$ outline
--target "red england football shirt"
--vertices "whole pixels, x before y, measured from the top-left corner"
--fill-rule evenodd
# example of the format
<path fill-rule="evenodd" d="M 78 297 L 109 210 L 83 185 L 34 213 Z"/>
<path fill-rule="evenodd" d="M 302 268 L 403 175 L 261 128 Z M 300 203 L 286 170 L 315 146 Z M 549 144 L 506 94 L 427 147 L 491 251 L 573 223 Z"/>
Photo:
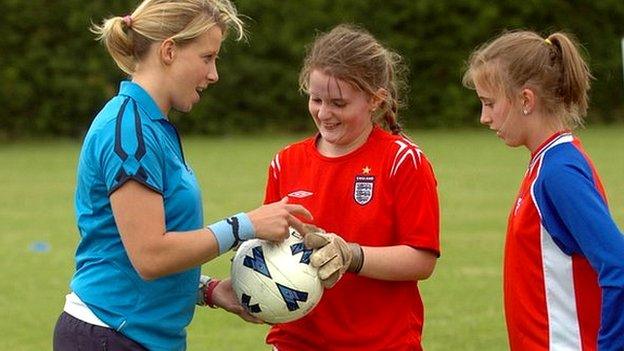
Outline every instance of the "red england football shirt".
<path fill-rule="evenodd" d="M 430 164 L 418 146 L 405 137 L 392 135 L 376 126 L 364 145 L 349 154 L 334 158 L 325 157 L 316 150 L 315 136 L 286 147 L 276 155 L 269 168 L 265 203 L 277 201 L 285 196 L 289 196 L 289 202 L 301 204 L 311 211 L 317 226 L 341 236 L 347 241 L 375 247 L 403 245 L 439 253 L 439 208 L 434 174 Z M 267 337 L 267 343 L 275 345 L 279 351 L 331 350 L 335 351 L 392 350 L 420 350 L 423 321 L 423 307 L 417 283 L 413 281 L 394 282 L 367 278 L 347 272 L 334 287 L 326 290 L 318 306 L 308 315 L 297 321 L 273 326 Z"/>

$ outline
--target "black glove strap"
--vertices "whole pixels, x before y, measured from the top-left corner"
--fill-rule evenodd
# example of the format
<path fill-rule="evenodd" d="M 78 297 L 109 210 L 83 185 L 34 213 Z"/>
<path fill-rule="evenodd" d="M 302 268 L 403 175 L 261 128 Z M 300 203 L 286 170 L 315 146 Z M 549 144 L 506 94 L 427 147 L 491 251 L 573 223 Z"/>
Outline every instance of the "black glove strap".
<path fill-rule="evenodd" d="M 359 244 L 355 243 L 349 243 L 349 247 L 351 251 L 352 255 L 352 259 L 350 264 L 347 270 L 356 274 L 360 272 L 363 266 L 364 260 L 364 253 L 362 248 Z"/>

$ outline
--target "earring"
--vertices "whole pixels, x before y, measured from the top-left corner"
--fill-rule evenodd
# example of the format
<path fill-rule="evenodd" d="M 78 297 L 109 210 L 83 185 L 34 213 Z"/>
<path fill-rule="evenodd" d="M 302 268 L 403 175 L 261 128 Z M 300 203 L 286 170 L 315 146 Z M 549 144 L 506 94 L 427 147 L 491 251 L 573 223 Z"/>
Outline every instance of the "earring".
<path fill-rule="evenodd" d="M 529 111 L 527 109 L 523 109 L 523 111 L 522 111 L 524 115 L 528 115 Z"/>

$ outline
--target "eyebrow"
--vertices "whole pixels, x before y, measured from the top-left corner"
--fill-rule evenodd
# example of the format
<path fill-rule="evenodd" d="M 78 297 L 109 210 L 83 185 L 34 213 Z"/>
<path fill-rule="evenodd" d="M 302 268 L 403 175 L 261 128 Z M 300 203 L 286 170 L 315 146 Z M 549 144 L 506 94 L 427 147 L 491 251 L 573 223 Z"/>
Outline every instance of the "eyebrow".
<path fill-rule="evenodd" d="M 218 55 L 218 54 L 220 50 L 211 48 L 210 49 L 206 49 L 201 51 L 201 54 L 204 55 Z"/>
<path fill-rule="evenodd" d="M 321 96 L 324 94 L 320 94 L 314 91 L 308 91 L 308 95 L 320 98 L 326 98 L 333 102 L 338 101 L 348 101 L 348 99 L 343 96 L 335 96 L 337 97 L 329 96 L 325 96 L 327 97 Z"/>

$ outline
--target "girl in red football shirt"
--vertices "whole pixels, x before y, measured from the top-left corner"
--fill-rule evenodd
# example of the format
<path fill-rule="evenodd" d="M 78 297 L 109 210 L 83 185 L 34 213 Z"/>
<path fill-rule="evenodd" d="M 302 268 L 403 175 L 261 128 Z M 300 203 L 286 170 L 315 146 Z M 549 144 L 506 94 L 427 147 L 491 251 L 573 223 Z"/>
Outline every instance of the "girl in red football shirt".
<path fill-rule="evenodd" d="M 421 337 L 423 324 L 423 307 L 417 282 L 428 278 L 432 273 L 439 255 L 439 209 L 435 178 L 430 163 L 417 145 L 400 133 L 397 114 L 403 69 L 400 56 L 384 47 L 365 30 L 350 25 L 339 25 L 328 33 L 318 36 L 308 51 L 300 76 L 300 89 L 309 95 L 308 109 L 318 131 L 316 135 L 286 147 L 276 155 L 269 168 L 265 202 L 270 203 L 288 196 L 289 202 L 303 205 L 311 211 L 317 225 L 327 231 L 307 234 L 305 244 L 314 249 L 310 262 L 319 268 L 319 275 L 327 289 L 319 305 L 309 314 L 297 321 L 274 325 L 267 336 L 267 342 L 279 351 L 332 350 L 421 350 Z"/>

